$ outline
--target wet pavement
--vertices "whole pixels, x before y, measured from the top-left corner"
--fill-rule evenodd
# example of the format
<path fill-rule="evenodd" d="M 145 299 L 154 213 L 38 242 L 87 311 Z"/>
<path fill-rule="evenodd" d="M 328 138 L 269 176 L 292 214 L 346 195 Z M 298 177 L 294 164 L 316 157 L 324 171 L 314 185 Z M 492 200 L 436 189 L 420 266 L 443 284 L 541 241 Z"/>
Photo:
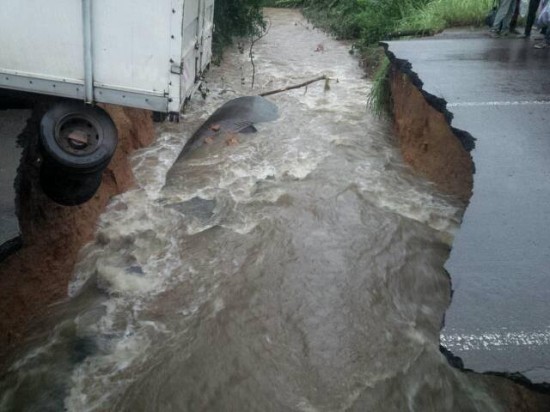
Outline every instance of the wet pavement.
<path fill-rule="evenodd" d="M 474 36 L 469 33 L 446 38 L 389 42 L 389 51 L 398 59 L 408 61 L 422 82 L 423 92 L 444 99 L 453 117 L 452 126 L 469 133 L 478 140 L 472 154 L 475 164 L 474 193 L 446 266 L 453 280 L 454 294 L 442 338 L 443 344 L 464 360 L 466 367 L 479 371 L 520 371 L 535 382 L 550 381 L 550 230 L 550 78 L 549 74 L 550 50 L 534 50 L 532 39 L 492 39 L 481 33 Z"/>
<path fill-rule="evenodd" d="M 19 227 L 17 218 L 15 212 L 15 197 L 14 184 L 21 153 L 21 149 L 17 144 L 17 137 L 22 131 L 30 114 L 30 110 L 0 110 L 0 203 L 0 260 L 2 257 L 2 251 L 5 246 L 19 236 Z"/>

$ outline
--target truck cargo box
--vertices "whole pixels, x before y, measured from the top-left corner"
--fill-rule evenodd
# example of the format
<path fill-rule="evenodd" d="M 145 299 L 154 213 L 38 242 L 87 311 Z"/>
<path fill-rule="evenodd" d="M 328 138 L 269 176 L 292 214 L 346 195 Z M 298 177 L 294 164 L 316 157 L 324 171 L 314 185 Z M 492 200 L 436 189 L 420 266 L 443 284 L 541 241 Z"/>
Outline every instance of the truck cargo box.
<path fill-rule="evenodd" d="M 81 204 L 91 199 L 101 184 L 103 172 L 111 161 L 117 147 L 118 131 L 108 113 L 95 103 L 107 103 L 150 110 L 154 112 L 171 113 L 170 119 L 176 119 L 184 102 L 199 85 L 202 72 L 207 68 L 211 58 L 214 6 L 213 0 L 0 0 L 0 90 L 22 91 L 55 96 L 60 99 L 48 99 L 50 106 L 41 118 L 38 142 L 34 143 L 41 157 L 36 160 L 40 167 L 39 182 L 43 192 L 57 203 L 68 206 Z"/>
<path fill-rule="evenodd" d="M 82 100 L 88 102 L 110 103 L 162 112 L 178 112 L 185 100 L 196 88 L 202 72 L 210 62 L 213 26 L 214 0 L 3 0 L 0 9 L 0 87 Z"/>

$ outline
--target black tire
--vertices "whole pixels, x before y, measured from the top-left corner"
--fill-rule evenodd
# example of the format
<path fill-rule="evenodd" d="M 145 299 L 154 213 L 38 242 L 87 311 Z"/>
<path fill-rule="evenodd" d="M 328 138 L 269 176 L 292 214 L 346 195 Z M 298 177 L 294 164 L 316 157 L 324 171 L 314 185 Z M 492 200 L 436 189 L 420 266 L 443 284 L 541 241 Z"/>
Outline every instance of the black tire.
<path fill-rule="evenodd" d="M 80 102 L 67 100 L 56 104 L 41 118 L 40 137 L 41 146 L 46 156 L 59 166 L 75 173 L 93 173 L 102 171 L 108 164 L 115 151 L 117 144 L 117 131 L 113 121 L 107 113 L 98 107 L 90 106 Z"/>
<path fill-rule="evenodd" d="M 167 119 L 168 115 L 168 113 L 167 113 L 155 111 L 152 114 L 152 118 L 155 123 L 162 123 Z"/>
<path fill-rule="evenodd" d="M 40 173 L 40 183 L 43 191 L 49 198 L 59 204 L 66 206 L 75 206 L 86 202 L 92 198 L 97 191 L 102 181 L 102 171 L 87 173 L 71 174 L 62 169 L 57 168 L 47 162 L 42 165 Z"/>

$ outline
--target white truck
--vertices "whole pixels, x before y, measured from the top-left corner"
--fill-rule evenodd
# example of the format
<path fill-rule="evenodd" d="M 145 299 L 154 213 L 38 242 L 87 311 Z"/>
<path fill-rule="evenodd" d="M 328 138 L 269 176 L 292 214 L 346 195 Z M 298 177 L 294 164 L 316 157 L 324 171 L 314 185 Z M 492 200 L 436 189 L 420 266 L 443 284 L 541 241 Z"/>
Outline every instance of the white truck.
<path fill-rule="evenodd" d="M 197 88 L 202 73 L 210 64 L 215 0 L 0 0 L 0 88 L 56 96 L 63 99 L 45 115 L 42 121 L 40 140 L 45 158 L 42 180 L 45 192 L 61 204 L 79 204 L 91 197 L 91 186 L 99 186 L 101 172 L 107 165 L 116 147 L 116 130 L 111 119 L 94 103 L 107 103 L 146 109 L 162 113 L 179 113 L 184 102 Z M 64 194 L 71 190 L 82 190 L 88 187 L 84 192 L 65 199 Z M 59 184 L 53 182 L 61 179 L 62 189 Z"/>

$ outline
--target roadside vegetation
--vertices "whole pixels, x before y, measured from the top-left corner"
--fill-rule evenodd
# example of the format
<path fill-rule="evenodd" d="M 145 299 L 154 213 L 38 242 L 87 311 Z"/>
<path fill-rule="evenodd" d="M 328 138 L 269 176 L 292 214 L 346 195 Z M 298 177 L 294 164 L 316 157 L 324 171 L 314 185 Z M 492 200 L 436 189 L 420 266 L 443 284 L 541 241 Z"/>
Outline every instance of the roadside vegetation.
<path fill-rule="evenodd" d="M 387 113 L 391 113 L 391 93 L 389 76 L 390 66 L 390 62 L 387 57 L 383 56 L 373 77 L 373 85 L 367 100 L 367 104 L 377 116 L 382 116 Z"/>
<path fill-rule="evenodd" d="M 439 32 L 448 27 L 467 26 L 482 26 L 486 15 L 492 6 L 494 0 L 433 0 L 403 17 L 399 23 L 399 30 Z"/>
<path fill-rule="evenodd" d="M 234 37 L 255 37 L 261 34 L 265 28 L 265 24 L 261 10 L 264 3 L 263 0 L 215 0 L 214 18 L 215 30 L 213 41 L 213 50 L 216 60 L 220 60 L 224 47 L 232 43 Z"/>
<path fill-rule="evenodd" d="M 431 34 L 453 26 L 481 25 L 485 16 L 492 6 L 494 0 L 265 0 L 264 5 L 279 7 L 299 7 L 303 9 L 305 15 L 321 28 L 328 29 L 339 38 L 356 40 L 359 46 L 367 46 L 375 44 L 384 39 L 409 35 Z"/>

